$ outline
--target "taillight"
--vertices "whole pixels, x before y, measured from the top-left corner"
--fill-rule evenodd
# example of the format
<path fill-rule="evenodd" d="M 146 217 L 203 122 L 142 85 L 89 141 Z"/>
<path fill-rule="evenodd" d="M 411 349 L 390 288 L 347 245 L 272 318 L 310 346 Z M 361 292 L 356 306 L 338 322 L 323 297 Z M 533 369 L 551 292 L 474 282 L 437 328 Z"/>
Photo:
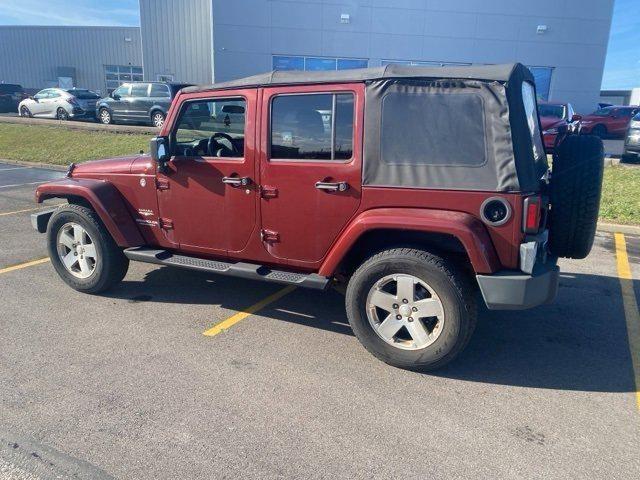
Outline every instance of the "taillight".
<path fill-rule="evenodd" d="M 538 195 L 524 198 L 523 221 L 523 231 L 526 233 L 533 234 L 538 233 L 541 215 L 541 199 Z"/>

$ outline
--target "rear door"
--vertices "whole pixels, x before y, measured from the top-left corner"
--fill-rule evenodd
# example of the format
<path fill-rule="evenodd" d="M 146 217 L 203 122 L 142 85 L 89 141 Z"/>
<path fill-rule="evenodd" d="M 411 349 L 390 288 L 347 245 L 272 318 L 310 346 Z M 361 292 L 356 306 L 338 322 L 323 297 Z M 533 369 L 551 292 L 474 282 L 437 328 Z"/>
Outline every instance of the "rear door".
<path fill-rule="evenodd" d="M 364 101 L 364 85 L 359 83 L 331 86 L 272 87 L 264 89 L 262 104 L 262 141 L 260 169 L 262 238 L 263 245 L 272 256 L 300 266 L 317 264 L 325 255 L 333 242 L 358 208 L 361 197 L 361 136 L 357 134 L 362 128 Z"/>

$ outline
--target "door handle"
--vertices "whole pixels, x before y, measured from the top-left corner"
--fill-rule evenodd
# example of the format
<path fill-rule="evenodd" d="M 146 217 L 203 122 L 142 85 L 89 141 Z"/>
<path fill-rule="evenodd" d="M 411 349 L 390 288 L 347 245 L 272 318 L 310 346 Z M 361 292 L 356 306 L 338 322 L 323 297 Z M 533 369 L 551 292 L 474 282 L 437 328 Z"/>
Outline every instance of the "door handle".
<path fill-rule="evenodd" d="M 248 177 L 223 177 L 222 180 L 223 183 L 236 187 L 246 186 L 250 184 L 252 180 Z"/>
<path fill-rule="evenodd" d="M 318 181 L 315 185 L 316 189 L 323 190 L 329 192 L 334 192 L 338 191 L 342 192 L 347 190 L 349 188 L 349 184 L 345 181 L 337 182 L 330 182 Z"/>

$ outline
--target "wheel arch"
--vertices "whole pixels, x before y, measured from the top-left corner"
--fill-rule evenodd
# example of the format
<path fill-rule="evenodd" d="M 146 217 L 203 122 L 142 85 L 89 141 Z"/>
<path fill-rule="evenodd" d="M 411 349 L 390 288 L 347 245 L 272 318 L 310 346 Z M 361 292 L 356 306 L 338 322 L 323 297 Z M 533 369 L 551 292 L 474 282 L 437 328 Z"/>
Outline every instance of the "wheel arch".
<path fill-rule="evenodd" d="M 422 209 L 386 208 L 366 211 L 354 219 L 346 228 L 330 250 L 319 270 L 319 275 L 330 276 L 340 271 L 351 272 L 356 265 L 374 253 L 384 249 L 403 245 L 418 248 L 426 248 L 457 257 L 469 265 L 475 273 L 493 273 L 502 267 L 488 232 L 480 220 L 468 214 L 462 212 Z"/>
<path fill-rule="evenodd" d="M 42 203 L 45 199 L 56 198 L 63 198 L 72 203 L 79 204 L 92 209 L 98 216 L 103 224 L 118 246 L 125 248 L 143 245 L 145 241 L 128 210 L 121 194 L 112 183 L 93 179 L 75 179 L 69 178 L 56 182 L 52 182 L 40 185 L 36 190 L 36 203 Z"/>

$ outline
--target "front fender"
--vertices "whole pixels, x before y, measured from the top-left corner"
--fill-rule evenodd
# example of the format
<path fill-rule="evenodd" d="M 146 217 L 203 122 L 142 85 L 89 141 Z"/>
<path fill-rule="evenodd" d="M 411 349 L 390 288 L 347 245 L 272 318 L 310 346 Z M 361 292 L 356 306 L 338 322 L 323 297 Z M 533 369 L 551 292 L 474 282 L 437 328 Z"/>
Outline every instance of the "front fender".
<path fill-rule="evenodd" d="M 91 179 L 80 179 L 68 178 L 63 180 L 42 184 L 36 190 L 36 202 L 41 203 L 48 198 L 59 198 L 80 197 L 89 202 L 119 247 L 130 247 L 144 245 L 144 240 L 125 204 L 123 197 L 114 185 L 107 181 Z"/>
<path fill-rule="evenodd" d="M 342 233 L 329 252 L 319 271 L 320 275 L 329 276 L 333 275 L 340 263 L 358 239 L 364 234 L 371 231 L 383 229 L 407 230 L 434 233 L 448 234 L 457 238 L 465 249 L 476 273 L 491 273 L 500 269 L 501 265 L 493 244 L 486 229 L 480 220 L 469 214 L 461 212 L 423 209 L 403 208 L 382 208 L 365 211 L 354 219 Z"/>

